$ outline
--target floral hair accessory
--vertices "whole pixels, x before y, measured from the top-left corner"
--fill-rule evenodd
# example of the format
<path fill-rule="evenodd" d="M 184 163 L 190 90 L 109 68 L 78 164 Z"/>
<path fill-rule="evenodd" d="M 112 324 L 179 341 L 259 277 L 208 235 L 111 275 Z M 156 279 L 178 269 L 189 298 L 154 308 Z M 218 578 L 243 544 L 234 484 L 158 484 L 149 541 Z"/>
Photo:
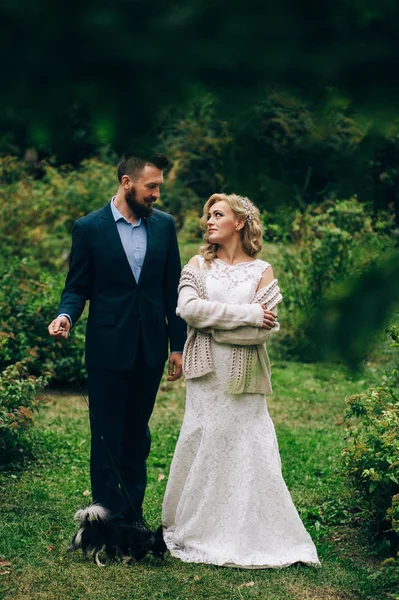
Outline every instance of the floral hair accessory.
<path fill-rule="evenodd" d="M 250 222 L 253 220 L 252 212 L 251 214 L 251 209 L 249 201 L 245 198 L 242 198 L 242 203 L 246 212 L 246 219 L 249 223 Z"/>

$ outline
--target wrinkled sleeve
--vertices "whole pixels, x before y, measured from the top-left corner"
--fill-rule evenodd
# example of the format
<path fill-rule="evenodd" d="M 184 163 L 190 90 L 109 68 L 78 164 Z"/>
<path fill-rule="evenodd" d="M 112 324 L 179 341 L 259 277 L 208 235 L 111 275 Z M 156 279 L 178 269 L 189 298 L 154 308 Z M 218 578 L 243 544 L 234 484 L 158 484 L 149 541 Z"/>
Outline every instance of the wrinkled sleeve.
<path fill-rule="evenodd" d="M 226 331 L 227 330 L 213 329 L 207 332 L 211 333 L 215 342 L 224 344 L 241 345 L 257 345 L 265 343 L 270 338 L 272 334 L 277 333 L 280 329 L 280 324 L 276 322 L 275 327 L 269 330 L 259 327 L 257 328 L 244 326 L 238 329 Z"/>
<path fill-rule="evenodd" d="M 263 310 L 260 304 L 230 304 L 207 300 L 200 298 L 197 290 L 192 285 L 185 285 L 180 287 L 177 310 L 177 315 L 184 319 L 191 327 L 203 330 L 209 328 L 214 328 L 220 330 L 232 330 L 240 327 L 247 326 L 252 328 L 261 327 L 263 322 Z"/>

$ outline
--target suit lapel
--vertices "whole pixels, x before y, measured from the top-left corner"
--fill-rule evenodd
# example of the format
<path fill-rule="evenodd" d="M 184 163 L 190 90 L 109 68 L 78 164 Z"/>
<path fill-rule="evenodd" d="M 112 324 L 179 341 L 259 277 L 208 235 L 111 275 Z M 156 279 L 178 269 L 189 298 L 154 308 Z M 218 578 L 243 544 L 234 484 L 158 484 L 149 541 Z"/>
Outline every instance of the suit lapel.
<path fill-rule="evenodd" d="M 126 254 L 124 250 L 112 211 L 110 203 L 104 207 L 101 217 L 100 228 L 108 249 L 108 254 L 113 263 L 116 270 L 120 271 L 121 275 L 127 280 L 130 278 L 135 287 L 137 283 L 130 267 Z"/>
<path fill-rule="evenodd" d="M 150 217 L 145 219 L 146 226 L 147 230 L 147 247 L 142 269 L 140 274 L 139 283 L 147 267 L 151 260 L 152 255 L 156 245 L 156 216 L 155 214 Z"/>

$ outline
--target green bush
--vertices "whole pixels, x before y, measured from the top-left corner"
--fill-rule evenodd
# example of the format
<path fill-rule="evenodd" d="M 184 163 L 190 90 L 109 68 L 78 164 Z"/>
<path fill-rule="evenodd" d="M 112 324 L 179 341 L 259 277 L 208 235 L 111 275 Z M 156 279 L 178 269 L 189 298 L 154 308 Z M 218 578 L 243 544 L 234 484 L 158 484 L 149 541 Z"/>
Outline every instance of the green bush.
<path fill-rule="evenodd" d="M 83 365 L 85 314 L 73 330 L 67 343 L 49 337 L 47 326 L 54 318 L 64 283 L 65 275 L 61 272 L 50 273 L 40 269 L 37 263 L 31 259 L 20 259 L 15 258 L 9 261 L 7 269 L 0 274 L 0 371 L 11 364 L 30 358 L 29 367 L 32 373 L 39 374 L 45 370 L 52 370 L 55 380 L 70 381 L 76 377 L 83 378 L 85 373 Z"/>
<path fill-rule="evenodd" d="M 333 289 L 334 285 L 348 277 L 362 273 L 372 261 L 394 244 L 387 232 L 393 224 L 384 213 L 378 222 L 373 221 L 363 204 L 354 198 L 347 200 L 327 201 L 319 205 L 310 207 L 303 212 L 298 211 L 286 236 L 288 242 L 281 247 L 283 267 L 279 276 L 284 299 L 281 309 L 281 320 L 284 324 L 280 343 L 285 351 L 302 359 L 306 358 L 307 341 L 302 334 L 303 317 L 308 316 L 321 299 Z"/>
<path fill-rule="evenodd" d="M 29 430 L 33 423 L 33 414 L 37 409 L 41 399 L 41 395 L 49 380 L 50 374 L 46 373 L 38 377 L 29 374 L 29 365 L 30 359 L 26 359 L 4 369 L 0 376 L 0 461 L 5 464 L 20 450 L 25 446 L 29 439 Z"/>
<path fill-rule="evenodd" d="M 166 211 L 174 215 L 179 227 L 183 225 L 185 212 L 190 211 L 201 214 L 204 203 L 213 193 L 226 191 L 230 193 L 235 190 L 228 190 L 229 182 L 225 176 L 225 163 L 226 153 L 231 146 L 232 140 L 228 123 L 218 117 L 214 99 L 209 95 L 204 95 L 191 105 L 185 113 L 172 119 L 168 117 L 165 122 L 162 138 L 166 153 L 173 163 L 173 167 L 166 176 L 166 184 L 162 194 L 162 203 Z"/>
<path fill-rule="evenodd" d="M 115 167 L 102 163 L 96 159 L 83 161 L 80 168 L 75 170 L 65 167 L 56 168 L 49 163 L 40 164 L 40 178 L 14 157 L 0 157 L 0 209 L 1 213 L 0 226 L 0 238 L 1 250 L 0 267 L 5 268 L 9 259 L 13 257 L 32 257 L 43 267 L 48 267 L 53 269 L 66 268 L 69 254 L 71 229 L 75 220 L 84 215 L 103 206 L 114 194 L 118 185 Z"/>
<path fill-rule="evenodd" d="M 357 506 L 363 519 L 373 534 L 387 538 L 396 549 L 399 543 L 399 375 L 398 368 L 387 373 L 379 386 L 348 398 L 345 418 L 347 426 L 347 446 L 343 452 L 344 463 L 347 475 L 355 491 Z M 399 330 L 394 326 L 389 332 L 395 346 L 399 348 Z"/>

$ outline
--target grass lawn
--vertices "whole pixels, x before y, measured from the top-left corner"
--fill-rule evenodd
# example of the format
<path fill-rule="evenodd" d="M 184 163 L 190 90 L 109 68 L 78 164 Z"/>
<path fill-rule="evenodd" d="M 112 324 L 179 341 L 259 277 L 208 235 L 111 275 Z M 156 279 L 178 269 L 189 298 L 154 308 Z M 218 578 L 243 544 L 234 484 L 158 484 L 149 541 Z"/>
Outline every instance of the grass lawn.
<path fill-rule="evenodd" d="M 66 556 L 65 552 L 74 532 L 73 513 L 89 502 L 84 492 L 89 489 L 88 463 L 89 443 L 87 408 L 79 392 L 51 391 L 37 419 L 34 448 L 36 459 L 23 470 L 3 473 L 0 477 L 0 597 L 6 599 L 74 599 L 92 598 L 97 600 L 148 599 L 198 600 L 203 599 L 240 600 L 258 598 L 266 600 L 339 600 L 363 598 L 377 600 L 386 598 L 381 589 L 381 578 L 375 578 L 378 562 L 349 510 L 347 485 L 340 471 L 340 452 L 345 442 L 342 422 L 345 396 L 362 390 L 376 381 L 384 370 L 384 363 L 368 363 L 364 372 L 355 376 L 336 366 L 278 362 L 273 367 L 274 394 L 268 401 L 270 412 L 275 423 L 281 451 L 284 475 L 298 509 L 317 546 L 322 564 L 320 569 L 296 566 L 280 570 L 251 571 L 185 564 L 168 555 L 162 567 L 150 557 L 141 564 L 132 567 L 111 563 L 101 570 L 78 553 Z M 149 479 L 145 515 L 152 526 L 160 523 L 161 506 L 166 480 L 184 409 L 184 382 L 169 383 L 165 381 L 161 387 L 152 421 L 153 444 L 149 462 Z"/>

